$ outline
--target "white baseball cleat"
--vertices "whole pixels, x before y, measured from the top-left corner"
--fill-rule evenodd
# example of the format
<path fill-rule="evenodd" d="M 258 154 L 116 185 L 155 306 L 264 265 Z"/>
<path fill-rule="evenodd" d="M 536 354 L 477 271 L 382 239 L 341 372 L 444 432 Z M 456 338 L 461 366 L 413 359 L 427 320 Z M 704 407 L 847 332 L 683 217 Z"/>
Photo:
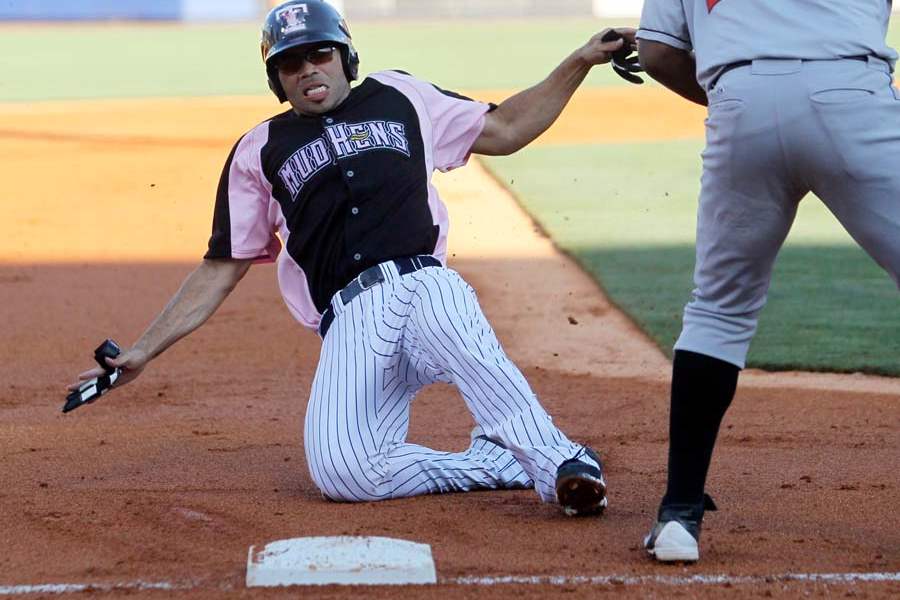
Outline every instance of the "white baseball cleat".
<path fill-rule="evenodd" d="M 644 540 L 644 546 L 648 553 L 658 561 L 665 562 L 693 562 L 699 559 L 699 543 L 680 522 L 674 520 L 666 522 L 658 522 Z"/>
<path fill-rule="evenodd" d="M 699 560 L 699 540 L 704 512 L 718 510 L 709 494 L 704 494 L 702 499 L 699 503 L 662 505 L 659 510 L 657 521 L 653 528 L 643 541 L 643 545 L 648 554 L 660 562 L 694 562 Z"/>

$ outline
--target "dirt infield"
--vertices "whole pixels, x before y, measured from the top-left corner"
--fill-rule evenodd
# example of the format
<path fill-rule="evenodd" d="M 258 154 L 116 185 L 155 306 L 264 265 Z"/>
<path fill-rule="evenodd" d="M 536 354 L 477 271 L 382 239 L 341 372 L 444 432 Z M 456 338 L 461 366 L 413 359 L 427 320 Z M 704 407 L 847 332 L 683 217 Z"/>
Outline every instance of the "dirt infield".
<path fill-rule="evenodd" d="M 242 586 L 247 547 L 276 539 L 316 535 L 383 535 L 430 543 L 442 584 L 403 592 L 418 597 L 536 597 L 563 591 L 572 597 L 770 596 L 837 595 L 886 598 L 900 593 L 900 535 L 896 517 L 900 487 L 900 380 L 857 376 L 745 373 L 735 406 L 726 419 L 709 486 L 723 510 L 707 519 L 703 562 L 693 567 L 660 567 L 645 560 L 638 546 L 665 480 L 668 363 L 660 352 L 607 301 L 594 283 L 551 245 L 477 163 L 437 179 L 451 212 L 450 262 L 474 285 L 499 337 L 564 431 L 605 455 L 611 487 L 611 510 L 600 520 L 567 520 L 529 492 L 475 493 L 356 505 L 325 503 L 317 493 L 306 470 L 299 432 L 320 341 L 293 323 L 278 295 L 272 266 L 256 266 L 207 326 L 160 357 L 139 381 L 73 414 L 60 415 L 65 382 L 89 363 L 92 346 L 109 334 L 129 344 L 157 312 L 206 248 L 215 182 L 230 145 L 241 132 L 275 110 L 267 97 L 0 105 L 0 151 L 6 167 L 0 220 L 0 288 L 3 300 L 0 507 L 0 595 L 50 594 L 42 583 L 94 584 L 111 595 L 211 598 L 251 596 Z M 638 116 L 603 120 L 598 104 L 623 102 L 617 91 L 582 93 L 541 143 L 692 137 L 702 133 L 702 115 L 649 89 L 629 102 L 665 119 L 667 130 Z M 472 424 L 456 392 L 436 385 L 416 399 L 410 439 L 446 449 L 463 449 Z M 324 588 L 317 598 L 396 597 L 399 591 Z M 805 574 L 887 574 L 886 581 L 802 580 Z M 253 595 L 294 598 L 297 592 L 270 591 Z M 140 591 L 139 582 L 174 588 Z"/>

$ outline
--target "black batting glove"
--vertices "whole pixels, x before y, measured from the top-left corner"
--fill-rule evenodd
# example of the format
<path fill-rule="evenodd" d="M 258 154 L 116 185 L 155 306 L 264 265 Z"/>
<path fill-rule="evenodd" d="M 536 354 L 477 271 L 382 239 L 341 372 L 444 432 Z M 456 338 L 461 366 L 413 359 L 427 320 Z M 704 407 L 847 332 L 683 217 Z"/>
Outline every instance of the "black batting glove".
<path fill-rule="evenodd" d="M 643 84 L 643 79 L 634 73 L 640 73 L 644 71 L 640 64 L 637 56 L 631 56 L 635 52 L 626 43 L 621 48 L 612 53 L 611 65 L 615 73 L 627 81 L 634 84 Z M 622 39 L 622 35 L 613 29 L 611 29 L 601 37 L 601 42 L 610 42 Z"/>

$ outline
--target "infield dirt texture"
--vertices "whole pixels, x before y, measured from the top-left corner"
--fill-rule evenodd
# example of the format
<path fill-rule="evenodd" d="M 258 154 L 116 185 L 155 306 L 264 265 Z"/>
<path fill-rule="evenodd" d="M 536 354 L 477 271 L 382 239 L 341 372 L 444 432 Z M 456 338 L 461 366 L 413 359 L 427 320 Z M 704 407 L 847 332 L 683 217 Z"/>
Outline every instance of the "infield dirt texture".
<path fill-rule="evenodd" d="M 0 594 L 23 594 L 50 583 L 95 584 L 115 597 L 142 581 L 179 588 L 126 592 L 139 597 L 298 597 L 298 590 L 254 592 L 242 588 L 247 547 L 282 538 L 319 535 L 383 535 L 431 544 L 441 584 L 433 588 L 379 589 L 324 588 L 311 593 L 321 598 L 542 597 L 565 591 L 569 597 L 788 597 L 828 595 L 879 598 L 900 594 L 900 534 L 896 519 L 900 489 L 900 380 L 860 375 L 747 372 L 721 434 L 709 487 L 723 511 L 707 516 L 702 562 L 694 567 L 659 566 L 644 559 L 638 543 L 652 518 L 665 478 L 669 362 L 655 344 L 608 301 L 596 283 L 553 246 L 501 185 L 476 162 L 437 179 L 451 215 L 450 263 L 472 283 L 502 343 L 565 432 L 599 450 L 607 462 L 611 506 L 601 520 L 568 519 L 527 491 L 460 494 L 360 505 L 325 503 L 308 476 L 299 434 L 320 340 L 292 321 L 277 292 L 273 266 L 257 265 L 207 325 L 160 357 L 137 382 L 67 416 L 59 413 L 66 383 L 91 363 L 90 352 L 107 335 L 127 345 L 141 333 L 206 249 L 214 190 L 222 163 L 236 136 L 278 109 L 272 97 L 254 97 L 15 103 L 0 105 L 0 148 L 4 169 L 0 232 L 0 308 L 5 342 L 0 349 L 0 456 Z M 700 139 L 703 113 L 655 88 L 642 90 L 613 87 L 582 90 L 560 123 L 532 149 L 633 140 Z M 435 385 L 415 400 L 410 439 L 454 451 L 466 446 L 472 422 L 455 390 Z M 794 581 L 795 574 L 882 574 L 884 581 Z M 504 576 L 519 576 L 519 584 L 496 584 Z M 505 93 L 480 91 L 477 96 L 494 100 Z"/>

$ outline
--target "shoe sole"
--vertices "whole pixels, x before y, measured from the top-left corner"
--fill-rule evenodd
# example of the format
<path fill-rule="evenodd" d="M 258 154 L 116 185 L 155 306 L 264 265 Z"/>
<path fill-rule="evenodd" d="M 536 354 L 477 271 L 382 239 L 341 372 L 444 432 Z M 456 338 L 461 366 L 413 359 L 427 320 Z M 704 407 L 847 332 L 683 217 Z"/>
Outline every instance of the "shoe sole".
<path fill-rule="evenodd" d="M 658 561 L 663 562 L 695 562 L 699 560 L 699 547 L 697 542 L 683 526 L 676 521 L 670 521 L 662 529 L 653 544 L 653 548 L 646 551 Z"/>
<path fill-rule="evenodd" d="M 557 498 L 566 516 L 577 516 L 601 514 L 609 504 L 606 495 L 606 486 L 602 480 L 582 473 L 559 477 L 556 488 Z"/>

